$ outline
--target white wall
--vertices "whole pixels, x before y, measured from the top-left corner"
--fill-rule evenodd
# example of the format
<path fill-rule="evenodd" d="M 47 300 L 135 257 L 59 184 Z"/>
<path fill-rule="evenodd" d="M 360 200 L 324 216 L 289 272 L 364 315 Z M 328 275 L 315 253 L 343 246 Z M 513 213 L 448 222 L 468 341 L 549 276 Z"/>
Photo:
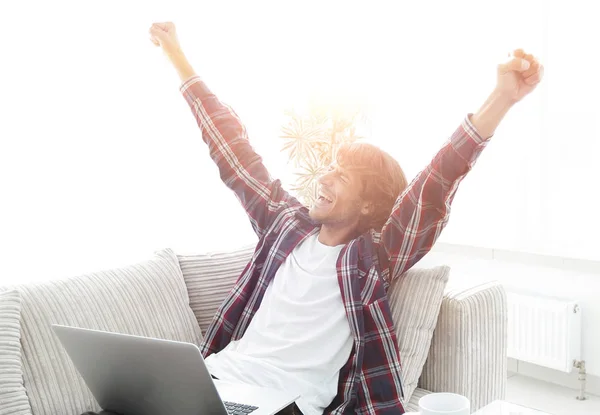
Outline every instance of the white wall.
<path fill-rule="evenodd" d="M 508 289 L 515 288 L 538 292 L 542 295 L 573 299 L 578 301 L 582 309 L 582 325 L 583 329 L 582 350 L 582 357 L 586 361 L 588 374 L 600 376 L 600 300 L 600 262 L 578 260 L 470 247 L 440 243 L 416 266 L 425 267 L 440 264 L 446 264 L 452 267 L 450 284 L 463 284 L 493 279 L 500 281 Z"/>

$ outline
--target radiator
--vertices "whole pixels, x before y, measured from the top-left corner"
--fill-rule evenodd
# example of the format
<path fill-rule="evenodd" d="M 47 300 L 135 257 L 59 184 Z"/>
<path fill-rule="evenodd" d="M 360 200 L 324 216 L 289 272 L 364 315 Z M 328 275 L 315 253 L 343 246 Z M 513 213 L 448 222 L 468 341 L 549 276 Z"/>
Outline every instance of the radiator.
<path fill-rule="evenodd" d="M 507 292 L 508 306 L 508 357 L 565 372 L 571 372 L 574 361 L 581 360 L 581 309 L 575 301 L 552 298 L 522 293 Z"/>

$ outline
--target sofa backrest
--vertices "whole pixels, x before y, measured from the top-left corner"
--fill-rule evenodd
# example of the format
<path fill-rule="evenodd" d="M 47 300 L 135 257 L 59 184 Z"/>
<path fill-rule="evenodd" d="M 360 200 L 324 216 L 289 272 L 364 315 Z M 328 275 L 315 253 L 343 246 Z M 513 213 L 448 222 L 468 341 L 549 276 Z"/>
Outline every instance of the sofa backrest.
<path fill-rule="evenodd" d="M 253 244 L 233 251 L 193 255 L 177 255 L 187 288 L 190 301 L 190 306 L 194 313 L 201 329 L 204 334 L 218 309 L 252 257 L 255 247 Z"/>
<path fill-rule="evenodd" d="M 61 324 L 201 344 L 201 330 L 206 330 L 216 312 L 252 257 L 255 247 L 245 247 L 234 251 L 200 255 L 176 255 L 169 249 L 156 253 L 153 259 L 132 266 L 95 273 L 69 279 L 17 286 L 22 299 L 22 359 L 25 385 L 34 415 L 79 415 L 85 411 L 99 411 L 94 399 L 50 328 L 50 324 Z M 420 376 L 431 342 L 449 272 L 449 267 L 437 267 L 430 269 L 412 269 L 392 283 L 388 296 L 400 348 L 406 401 L 410 398 Z"/>

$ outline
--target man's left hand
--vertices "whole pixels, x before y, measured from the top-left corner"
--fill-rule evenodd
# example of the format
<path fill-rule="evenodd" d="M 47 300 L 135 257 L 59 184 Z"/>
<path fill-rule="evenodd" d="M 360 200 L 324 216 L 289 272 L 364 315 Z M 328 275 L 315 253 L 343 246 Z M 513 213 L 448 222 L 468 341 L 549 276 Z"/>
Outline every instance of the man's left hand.
<path fill-rule="evenodd" d="M 512 59 L 505 63 L 498 65 L 496 92 L 504 97 L 511 102 L 516 103 L 535 89 L 542 79 L 544 68 L 532 54 L 526 54 L 521 48 L 514 51 Z"/>

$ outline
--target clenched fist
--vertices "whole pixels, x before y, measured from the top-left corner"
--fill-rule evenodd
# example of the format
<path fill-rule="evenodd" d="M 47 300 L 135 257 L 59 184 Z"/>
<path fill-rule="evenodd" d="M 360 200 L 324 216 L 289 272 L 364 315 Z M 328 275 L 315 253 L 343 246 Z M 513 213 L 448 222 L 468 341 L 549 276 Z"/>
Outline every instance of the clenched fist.
<path fill-rule="evenodd" d="M 181 48 L 176 32 L 175 25 L 171 22 L 166 22 L 164 23 L 156 23 L 152 25 L 149 31 L 150 33 L 150 39 L 156 46 L 160 46 L 176 70 L 182 82 L 184 82 L 194 76 L 195 74 L 194 70 L 188 61 Z"/>
<path fill-rule="evenodd" d="M 163 23 L 154 23 L 149 30 L 150 35 L 150 39 L 156 46 L 160 46 L 167 55 L 171 55 L 175 53 L 180 52 L 181 48 L 178 40 L 175 25 L 171 22 L 165 22 Z"/>
<path fill-rule="evenodd" d="M 543 78 L 543 74 L 544 68 L 533 55 L 527 54 L 521 49 L 516 49 L 513 54 L 513 58 L 507 62 L 498 66 L 496 90 L 512 102 L 517 102 L 534 90 Z"/>

